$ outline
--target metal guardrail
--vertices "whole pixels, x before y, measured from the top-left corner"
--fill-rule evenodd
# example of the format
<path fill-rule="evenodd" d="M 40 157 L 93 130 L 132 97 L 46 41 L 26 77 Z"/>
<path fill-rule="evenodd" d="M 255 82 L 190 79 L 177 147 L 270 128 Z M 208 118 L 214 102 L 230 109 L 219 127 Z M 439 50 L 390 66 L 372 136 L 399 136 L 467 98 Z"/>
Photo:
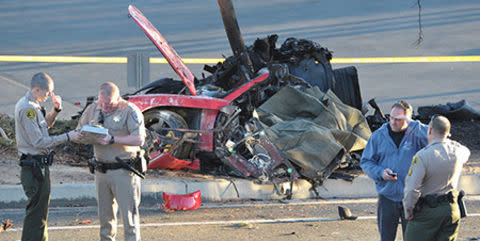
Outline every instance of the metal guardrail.
<path fill-rule="evenodd" d="M 330 63 L 347 63 L 351 64 L 378 63 L 437 63 L 444 62 L 442 63 L 461 62 L 480 62 L 480 56 L 421 56 L 417 57 L 388 57 L 354 58 L 333 58 Z M 127 63 L 127 57 L 92 57 L 70 56 L 36 56 L 14 55 L 0 55 L 0 62 L 36 62 L 59 63 Z M 219 62 L 222 62 L 226 59 L 220 58 L 183 58 L 182 60 L 187 64 L 215 64 Z M 163 58 L 154 58 L 150 58 L 150 63 L 157 63 L 164 64 L 168 62 Z"/>

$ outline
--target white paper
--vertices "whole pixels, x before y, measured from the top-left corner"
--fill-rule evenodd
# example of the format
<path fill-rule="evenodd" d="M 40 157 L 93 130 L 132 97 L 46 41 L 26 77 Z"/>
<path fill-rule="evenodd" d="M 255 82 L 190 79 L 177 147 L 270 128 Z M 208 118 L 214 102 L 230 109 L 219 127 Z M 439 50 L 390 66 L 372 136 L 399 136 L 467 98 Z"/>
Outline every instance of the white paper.
<path fill-rule="evenodd" d="M 94 144 L 99 142 L 95 141 L 108 135 L 108 129 L 105 128 L 100 126 L 84 125 L 80 131 L 83 136 L 81 140 L 82 143 L 87 144 Z"/>

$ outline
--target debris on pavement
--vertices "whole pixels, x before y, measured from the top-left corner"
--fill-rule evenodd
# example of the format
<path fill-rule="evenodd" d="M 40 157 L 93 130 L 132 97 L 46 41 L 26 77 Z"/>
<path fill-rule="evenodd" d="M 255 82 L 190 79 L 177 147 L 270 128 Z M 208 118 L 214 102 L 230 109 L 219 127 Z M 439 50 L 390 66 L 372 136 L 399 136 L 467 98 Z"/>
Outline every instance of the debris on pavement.
<path fill-rule="evenodd" d="M 480 120 L 480 111 L 476 110 L 465 100 L 463 100 L 453 103 L 447 101 L 447 104 L 441 105 L 443 104 L 427 106 L 422 106 L 418 107 L 418 115 L 415 117 L 418 119 L 427 121 L 430 120 L 431 116 L 438 114 L 438 115 L 442 115 L 446 117 L 451 121 L 459 121 L 476 120 Z"/>
<path fill-rule="evenodd" d="M 356 216 L 353 216 L 349 208 L 340 206 L 338 206 L 338 212 L 341 220 L 355 220 L 359 217 Z"/>
<path fill-rule="evenodd" d="M 465 100 L 461 100 L 457 102 L 447 102 L 447 104 L 441 104 L 426 106 L 419 106 L 417 109 L 417 113 L 413 112 L 412 118 L 415 120 L 418 120 L 425 124 L 428 124 L 432 116 L 437 115 L 442 115 L 448 118 L 452 124 L 457 123 L 465 122 L 465 121 L 474 123 L 480 121 L 480 111 L 475 109 Z M 365 116 L 372 131 L 378 129 L 382 125 L 388 121 L 389 114 L 383 114 L 383 113 L 378 106 L 375 101 L 375 99 L 372 99 L 367 102 L 374 110 L 374 115 Z M 365 106 L 364 109 L 369 108 Z"/>
<path fill-rule="evenodd" d="M 73 223 L 76 225 L 83 225 L 90 224 L 93 222 L 89 219 L 87 219 L 80 221 L 79 219 L 75 219 Z"/>
<path fill-rule="evenodd" d="M 251 229 L 255 228 L 252 223 L 238 223 L 234 224 L 227 227 L 235 228 L 238 228 Z"/>
<path fill-rule="evenodd" d="M 192 193 L 181 195 L 170 194 L 165 192 L 162 193 L 163 197 L 163 203 L 162 208 L 165 210 L 193 210 L 199 208 L 201 205 L 201 191 L 199 190 L 197 191 Z"/>
<path fill-rule="evenodd" d="M 13 227 L 13 225 L 10 219 L 6 219 L 8 220 L 3 220 L 1 221 L 0 232 L 3 232 L 12 227 Z"/>

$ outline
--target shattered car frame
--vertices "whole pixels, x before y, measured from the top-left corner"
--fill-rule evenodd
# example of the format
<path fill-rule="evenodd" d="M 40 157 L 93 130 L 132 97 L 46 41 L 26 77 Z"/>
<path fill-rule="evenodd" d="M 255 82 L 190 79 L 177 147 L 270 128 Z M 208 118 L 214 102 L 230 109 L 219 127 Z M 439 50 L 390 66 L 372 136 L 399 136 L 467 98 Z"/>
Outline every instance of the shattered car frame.
<path fill-rule="evenodd" d="M 149 94 L 124 96 L 128 101 L 137 105 L 144 114 L 147 129 L 152 130 L 148 143 L 150 145 L 148 153 L 150 161 L 148 168 L 169 168 L 174 169 L 187 168 L 198 169 L 200 162 L 199 156 L 205 156 L 201 159 L 211 159 L 213 154 L 230 167 L 232 172 L 239 176 L 256 178 L 264 182 L 271 182 L 276 183 L 288 181 L 298 176 L 293 166 L 281 153 L 261 130 L 261 125 L 252 122 L 240 127 L 238 119 L 241 109 L 234 105 L 233 101 L 257 84 L 268 79 L 270 72 L 266 69 L 262 70 L 252 79 L 220 98 L 197 94 L 194 83 L 194 76 L 186 66 L 176 52 L 143 14 L 133 6 L 129 6 L 130 15 L 165 57 L 188 88 L 191 95 L 173 94 Z M 144 90 L 158 86 L 154 84 L 142 89 Z M 248 136 L 243 128 L 250 128 Z M 241 149 L 243 153 L 235 153 Z M 234 133 L 237 137 L 233 138 Z"/>

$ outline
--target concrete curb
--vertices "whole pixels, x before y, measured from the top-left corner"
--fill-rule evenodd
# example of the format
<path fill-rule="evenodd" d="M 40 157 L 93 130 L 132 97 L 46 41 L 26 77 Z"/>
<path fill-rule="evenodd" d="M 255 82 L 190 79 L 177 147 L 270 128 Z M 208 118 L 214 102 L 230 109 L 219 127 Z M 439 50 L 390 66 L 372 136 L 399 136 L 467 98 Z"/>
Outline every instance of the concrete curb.
<path fill-rule="evenodd" d="M 281 199 L 285 197 L 284 195 L 279 195 L 273 184 L 257 184 L 252 181 L 244 179 L 209 179 L 203 180 L 184 178 L 177 178 L 169 177 L 169 180 L 148 180 L 142 182 L 142 200 L 152 200 L 158 203 L 162 198 L 161 193 L 165 192 L 173 194 L 185 194 L 200 190 L 202 197 L 202 201 L 256 200 L 270 200 Z M 377 196 L 374 183 L 372 180 L 365 176 L 358 176 L 351 182 L 338 179 L 329 179 L 321 186 L 317 188 L 320 198 L 371 198 Z M 92 181 L 88 183 L 66 184 L 57 184 L 51 186 L 51 198 L 52 202 L 58 201 L 71 202 L 90 201 L 95 200 L 95 185 Z M 21 185 L 0 185 L 0 203 L 7 207 L 18 206 L 22 203 L 27 202 Z M 466 175 L 462 176 L 459 183 L 459 187 L 464 190 L 469 195 L 480 195 L 480 175 Z M 293 190 L 293 199 L 305 199 L 316 198 L 315 193 L 311 190 L 311 184 L 304 180 L 299 180 L 294 183 Z M 278 190 L 282 189 L 280 184 Z"/>

